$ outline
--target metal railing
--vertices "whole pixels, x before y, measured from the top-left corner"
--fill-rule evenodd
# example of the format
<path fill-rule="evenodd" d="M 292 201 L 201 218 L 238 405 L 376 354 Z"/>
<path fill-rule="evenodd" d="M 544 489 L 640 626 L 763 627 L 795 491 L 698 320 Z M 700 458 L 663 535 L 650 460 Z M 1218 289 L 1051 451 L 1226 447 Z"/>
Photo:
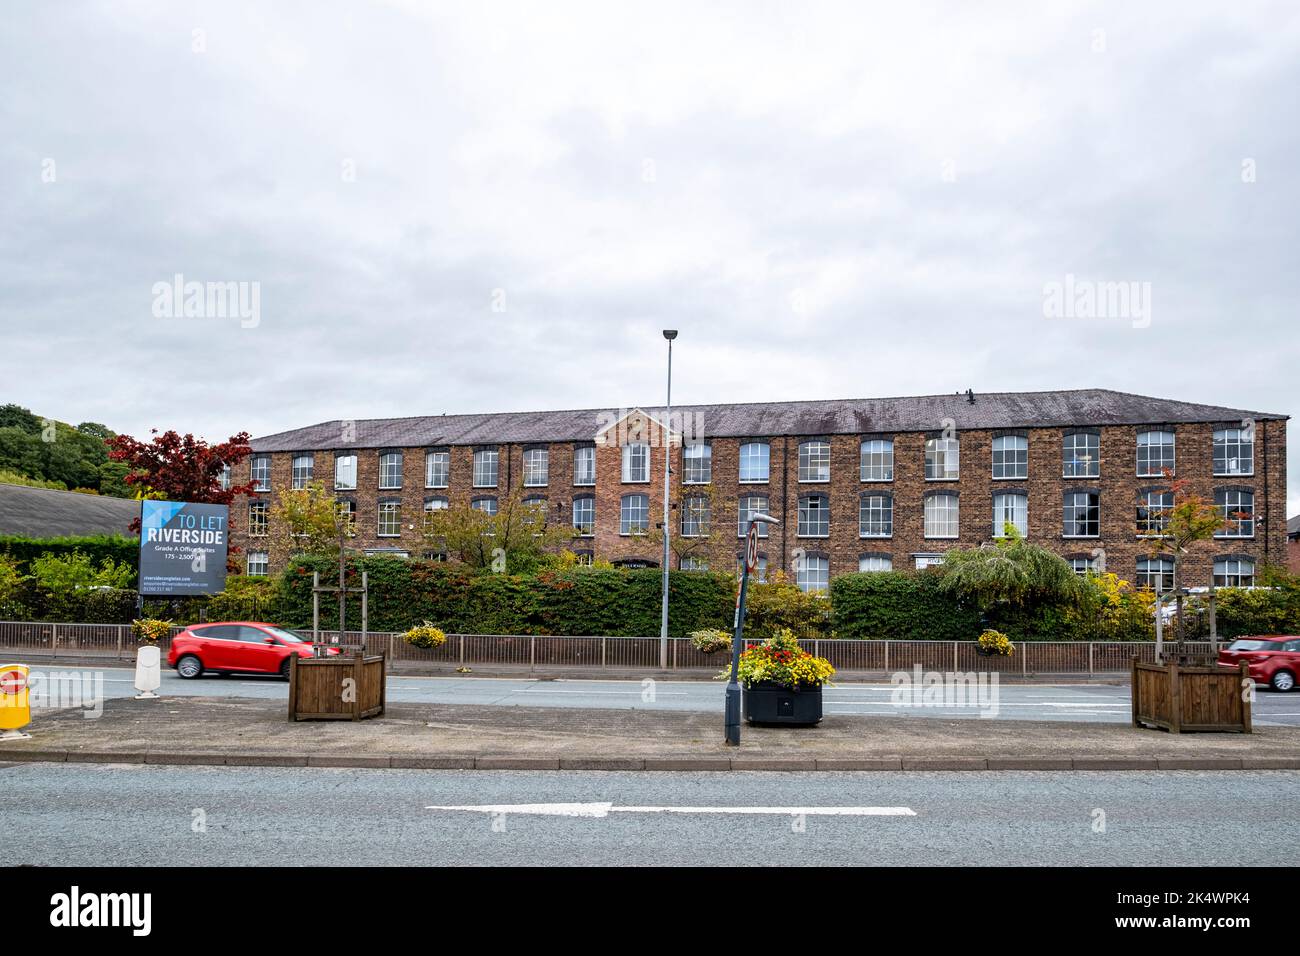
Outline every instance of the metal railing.
<path fill-rule="evenodd" d="M 828 659 L 837 670 L 854 673 L 891 673 L 920 667 L 927 671 L 993 671 L 1011 676 L 1041 674 L 1086 675 L 1127 673 L 1134 655 L 1144 662 L 1155 662 L 1155 642 L 1015 642 L 1015 653 L 1007 657 L 979 655 L 976 642 L 883 640 L 821 638 L 800 641 L 806 650 Z M 408 645 L 397 632 L 371 632 L 366 635 L 367 652 L 383 652 L 394 664 L 481 665 L 544 670 L 553 668 L 659 670 L 658 637 L 631 637 L 451 634 L 439 648 L 423 649 Z M 0 657 L 68 658 L 112 662 L 133 661 L 138 643 L 129 625 L 29 622 L 0 622 Z M 721 670 L 726 654 L 706 655 L 695 649 L 688 638 L 671 638 L 668 669 L 686 671 Z M 347 631 L 340 643 L 337 631 L 321 631 L 322 642 L 356 645 L 362 640 L 360 631 Z M 1209 654 L 1209 642 L 1186 642 L 1189 653 Z M 165 653 L 171 638 L 160 642 Z M 171 637 L 184 629 L 174 626 Z"/>

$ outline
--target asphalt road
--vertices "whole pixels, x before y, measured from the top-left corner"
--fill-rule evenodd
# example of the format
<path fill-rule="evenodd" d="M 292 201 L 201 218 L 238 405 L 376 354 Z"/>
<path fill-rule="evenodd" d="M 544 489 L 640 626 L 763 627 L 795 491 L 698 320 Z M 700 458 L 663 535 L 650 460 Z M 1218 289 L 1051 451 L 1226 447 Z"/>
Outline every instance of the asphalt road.
<path fill-rule="evenodd" d="M 0 843 L 0 865 L 561 865 L 1069 865 L 1292 865 L 1300 838 L 1300 815 L 1285 809 L 1300 806 L 1300 772 L 984 773 L 564 773 L 166 767 L 29 763 L 4 765 L 0 804 L 0 832 L 22 835 Z M 603 816 L 569 816 L 513 811 L 439 810 L 428 807 L 610 803 Z M 819 815 L 831 808 L 893 808 L 891 815 Z M 761 807 L 772 812 L 733 812 Z"/>
<path fill-rule="evenodd" d="M 387 699 L 394 702 L 413 702 L 692 711 L 722 710 L 723 683 L 696 681 L 655 681 L 652 690 L 639 681 L 597 680 L 546 680 L 473 677 L 436 677 L 390 676 Z M 917 706 L 911 695 L 898 695 L 891 685 L 852 683 L 826 688 L 823 705 L 827 714 L 892 715 L 927 717 L 977 717 L 986 712 L 1001 719 L 1127 722 L 1132 718 L 1128 686 L 1093 684 L 998 684 L 995 708 L 990 695 L 983 706 Z M 163 670 L 161 695 L 229 696 L 287 700 L 287 684 L 278 678 L 254 676 L 210 677 L 184 681 L 167 669 Z M 1257 724 L 1300 726 L 1300 693 L 1280 694 L 1261 690 L 1257 695 L 1252 717 Z M 46 667 L 33 669 L 44 674 L 103 674 L 103 693 L 108 698 L 134 696 L 134 670 Z"/>

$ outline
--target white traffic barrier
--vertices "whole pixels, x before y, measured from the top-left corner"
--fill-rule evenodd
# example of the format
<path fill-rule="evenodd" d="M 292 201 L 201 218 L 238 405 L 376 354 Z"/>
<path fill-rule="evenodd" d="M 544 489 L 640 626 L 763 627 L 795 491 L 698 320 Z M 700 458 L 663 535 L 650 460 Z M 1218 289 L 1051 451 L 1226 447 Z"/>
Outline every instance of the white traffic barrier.
<path fill-rule="evenodd" d="M 160 649 L 154 645 L 145 645 L 140 648 L 137 655 L 135 682 L 135 687 L 140 693 L 134 699 L 161 699 L 155 691 L 161 686 Z"/>

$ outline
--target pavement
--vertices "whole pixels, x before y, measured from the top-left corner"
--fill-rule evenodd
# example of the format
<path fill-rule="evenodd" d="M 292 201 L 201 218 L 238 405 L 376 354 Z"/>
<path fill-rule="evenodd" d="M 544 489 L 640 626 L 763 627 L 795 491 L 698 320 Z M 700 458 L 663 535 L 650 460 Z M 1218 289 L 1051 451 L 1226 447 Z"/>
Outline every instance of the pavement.
<path fill-rule="evenodd" d="M 1300 769 L 1300 727 L 1262 726 L 1252 734 L 1173 734 L 1116 723 L 889 716 L 830 714 L 815 728 L 743 727 L 740 748 L 724 745 L 721 712 L 573 707 L 391 702 L 384 717 L 363 721 L 289 722 L 283 702 L 266 699 L 177 696 L 154 700 L 115 698 L 101 702 L 99 712 L 69 708 L 39 714 L 30 739 L 0 743 L 0 762 L 34 761 L 188 765 L 333 766 L 410 769 L 625 770 L 1145 770 L 1204 769 L 1229 770 Z"/>
<path fill-rule="evenodd" d="M 431 677 L 389 675 L 387 693 L 389 702 L 603 709 L 624 709 L 719 713 L 725 688 L 722 682 L 689 680 L 645 680 L 504 678 L 477 676 Z M 992 706 L 916 706 L 911 696 L 897 694 L 890 683 L 837 683 L 824 690 L 824 710 L 827 715 L 981 718 L 986 713 L 1005 720 L 1129 723 L 1132 714 L 1127 676 L 1116 682 L 1009 683 L 1000 680 Z M 165 698 L 197 696 L 287 701 L 287 683 L 277 677 L 247 676 L 209 676 L 185 681 L 170 670 L 163 670 L 161 693 Z M 48 681 L 58 675 L 60 691 L 72 689 L 67 684 L 99 675 L 106 698 L 134 697 L 134 669 L 59 666 L 33 668 Z M 1255 726 L 1300 726 L 1300 695 L 1259 691 L 1252 709 Z"/>
<path fill-rule="evenodd" d="M 1140 867 L 1128 884 L 1147 891 L 1248 887 L 1228 873 L 1213 886 L 1186 886 L 1148 869 L 1157 866 L 1290 866 L 1300 839 L 1300 822 L 1283 808 L 1300 804 L 1300 772 L 998 773 L 662 773 L 490 772 L 32 764 L 6 769 L 0 796 L 0 831 L 21 837 L 0 842 L 0 865 L 73 866 L 405 866 L 570 865 L 808 866 L 812 865 L 965 866 L 990 865 Z M 1093 918 L 1111 926 L 1112 915 L 1147 915 L 1146 909 L 1116 907 L 1112 895 L 1070 916 L 1071 932 Z M 972 883 L 971 902 L 995 898 Z M 1245 906 L 1236 911 L 1261 920 L 1266 914 Z M 1010 899 L 1006 918 L 1014 926 L 1017 902 Z"/>

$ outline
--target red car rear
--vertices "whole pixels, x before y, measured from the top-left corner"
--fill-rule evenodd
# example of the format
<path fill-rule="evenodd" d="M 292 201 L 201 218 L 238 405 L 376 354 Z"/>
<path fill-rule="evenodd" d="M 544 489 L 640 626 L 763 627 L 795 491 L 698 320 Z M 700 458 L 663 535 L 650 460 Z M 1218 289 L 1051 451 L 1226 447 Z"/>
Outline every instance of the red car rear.
<path fill-rule="evenodd" d="M 316 656 L 313 644 L 291 630 L 264 623 L 252 622 L 219 622 L 190 626 L 173 638 L 168 655 L 168 662 L 182 678 L 196 679 L 206 672 L 278 674 L 288 679 L 291 656 L 309 657 Z M 325 653 L 336 656 L 339 652 L 338 648 L 322 648 Z"/>
<path fill-rule="evenodd" d="M 1267 685 L 1277 691 L 1292 691 L 1296 684 L 1296 678 L 1300 673 L 1300 637 L 1281 635 L 1262 635 L 1238 638 L 1227 648 L 1220 651 L 1218 663 L 1236 667 L 1243 660 L 1247 663 L 1250 675 L 1256 684 Z"/>

